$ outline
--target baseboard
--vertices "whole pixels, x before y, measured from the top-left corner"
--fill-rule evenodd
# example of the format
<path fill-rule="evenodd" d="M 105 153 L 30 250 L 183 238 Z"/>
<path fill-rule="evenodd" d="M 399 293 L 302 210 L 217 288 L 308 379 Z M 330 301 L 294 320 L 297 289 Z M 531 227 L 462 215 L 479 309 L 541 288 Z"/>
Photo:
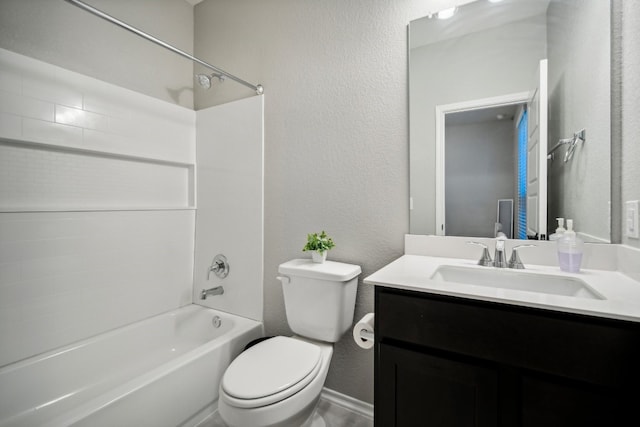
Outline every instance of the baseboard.
<path fill-rule="evenodd" d="M 331 403 L 342 407 L 350 411 L 358 414 L 369 419 L 373 420 L 374 416 L 374 407 L 373 405 L 325 387 L 321 393 L 321 398 Z"/>

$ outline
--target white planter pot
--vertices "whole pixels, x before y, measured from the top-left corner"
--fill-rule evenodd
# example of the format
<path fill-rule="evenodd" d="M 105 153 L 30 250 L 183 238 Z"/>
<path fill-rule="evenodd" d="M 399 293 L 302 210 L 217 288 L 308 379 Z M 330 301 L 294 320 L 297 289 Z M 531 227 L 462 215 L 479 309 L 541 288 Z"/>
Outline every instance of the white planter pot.
<path fill-rule="evenodd" d="M 328 252 L 329 251 L 325 251 L 321 253 L 317 251 L 312 251 L 311 253 L 312 257 L 312 261 L 316 263 L 322 263 L 326 260 Z"/>

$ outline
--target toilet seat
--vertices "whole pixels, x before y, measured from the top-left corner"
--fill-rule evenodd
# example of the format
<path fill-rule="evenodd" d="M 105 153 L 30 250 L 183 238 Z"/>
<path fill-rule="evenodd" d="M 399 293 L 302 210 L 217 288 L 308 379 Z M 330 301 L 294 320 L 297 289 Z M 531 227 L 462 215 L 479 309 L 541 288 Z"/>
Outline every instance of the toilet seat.
<path fill-rule="evenodd" d="M 289 397 L 303 389 L 317 376 L 322 364 L 321 350 L 318 346 L 302 340 L 280 336 L 259 343 L 242 353 L 234 360 L 226 371 L 221 383 L 222 397 L 229 405 L 240 408 L 255 408 L 273 404 Z"/>

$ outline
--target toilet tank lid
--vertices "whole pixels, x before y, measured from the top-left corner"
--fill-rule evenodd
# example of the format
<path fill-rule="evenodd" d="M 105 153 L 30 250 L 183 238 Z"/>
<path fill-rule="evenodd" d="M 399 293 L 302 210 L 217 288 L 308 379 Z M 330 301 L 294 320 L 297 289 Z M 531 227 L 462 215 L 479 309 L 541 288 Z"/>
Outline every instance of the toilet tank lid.
<path fill-rule="evenodd" d="M 286 275 L 311 278 L 323 280 L 336 281 L 348 281 L 361 274 L 361 266 L 333 261 L 326 261 L 323 263 L 316 263 L 309 259 L 295 259 L 290 261 L 280 264 L 278 271 L 282 274 Z"/>

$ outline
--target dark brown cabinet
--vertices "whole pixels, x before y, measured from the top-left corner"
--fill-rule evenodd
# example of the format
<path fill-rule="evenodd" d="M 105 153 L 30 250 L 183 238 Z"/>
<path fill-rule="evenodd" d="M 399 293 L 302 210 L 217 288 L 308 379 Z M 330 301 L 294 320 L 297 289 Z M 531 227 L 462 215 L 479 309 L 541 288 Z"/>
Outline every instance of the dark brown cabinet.
<path fill-rule="evenodd" d="M 416 292 L 398 290 L 377 286 L 376 290 L 375 401 L 375 424 L 382 427 L 405 426 L 443 427 L 490 426 L 512 427 L 551 426 L 640 426 L 640 415 L 634 409 L 640 402 L 640 327 L 637 323 L 538 309 Z"/>
<path fill-rule="evenodd" d="M 427 426 L 495 426 L 497 421 L 497 375 L 493 368 L 437 356 L 425 352 L 409 350 L 400 346 L 381 344 L 380 349 L 380 380 L 382 384 L 393 384 L 393 387 L 385 387 L 380 390 L 380 400 L 390 403 L 389 410 L 376 415 L 376 425 Z"/>

